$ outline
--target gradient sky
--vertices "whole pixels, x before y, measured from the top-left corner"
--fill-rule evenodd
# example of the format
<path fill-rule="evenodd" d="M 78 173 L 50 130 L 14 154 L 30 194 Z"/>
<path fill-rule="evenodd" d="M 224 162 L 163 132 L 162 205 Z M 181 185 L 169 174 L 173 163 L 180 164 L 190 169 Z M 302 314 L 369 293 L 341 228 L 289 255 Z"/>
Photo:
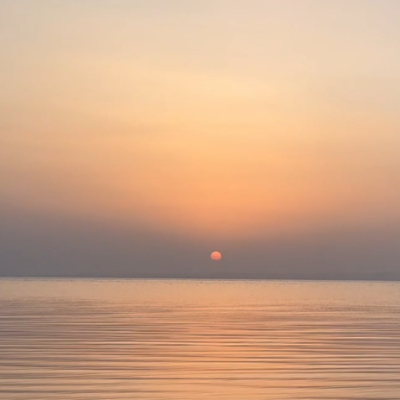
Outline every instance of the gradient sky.
<path fill-rule="evenodd" d="M 69 0 L 1 0 L 0 11 L 0 275 L 261 277 L 328 278 L 400 278 L 400 1 L 394 0 Z M 224 262 L 212 263 L 208 257 L 212 250 L 222 250 Z"/>

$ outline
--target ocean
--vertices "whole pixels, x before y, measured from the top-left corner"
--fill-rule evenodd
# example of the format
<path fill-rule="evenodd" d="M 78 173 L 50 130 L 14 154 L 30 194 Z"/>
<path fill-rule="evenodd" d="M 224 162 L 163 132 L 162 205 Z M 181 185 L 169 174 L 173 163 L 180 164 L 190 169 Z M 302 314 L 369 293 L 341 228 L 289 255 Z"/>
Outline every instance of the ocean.
<path fill-rule="evenodd" d="M 313 400 L 400 400 L 400 282 L 275 281 L 127 280 L 80 280 L 0 279 L 0 399 L 9 400 L 199 400 Z"/>

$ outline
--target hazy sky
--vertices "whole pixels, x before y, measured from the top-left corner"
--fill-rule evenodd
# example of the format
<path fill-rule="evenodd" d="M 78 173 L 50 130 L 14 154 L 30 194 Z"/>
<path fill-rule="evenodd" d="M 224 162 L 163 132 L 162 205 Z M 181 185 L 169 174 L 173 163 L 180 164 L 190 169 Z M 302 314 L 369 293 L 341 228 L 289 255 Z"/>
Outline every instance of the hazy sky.
<path fill-rule="evenodd" d="M 29 275 L 319 277 L 400 278 L 400 1 L 394 0 L 0 0 L 0 275 Z M 211 250 L 223 251 L 223 263 L 208 261 Z"/>

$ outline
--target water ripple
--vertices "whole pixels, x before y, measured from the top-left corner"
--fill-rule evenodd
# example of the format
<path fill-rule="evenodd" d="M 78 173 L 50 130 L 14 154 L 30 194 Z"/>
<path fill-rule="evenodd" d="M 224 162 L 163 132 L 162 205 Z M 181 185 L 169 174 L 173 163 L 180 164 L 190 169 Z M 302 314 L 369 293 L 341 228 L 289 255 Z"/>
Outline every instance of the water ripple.
<path fill-rule="evenodd" d="M 320 400 L 392 400 L 400 398 L 400 284 L 325 284 L 326 296 L 322 295 L 317 283 L 300 282 L 291 285 L 283 282 L 222 282 L 214 283 L 141 281 L 115 282 L 76 282 L 2 281 L 0 288 L 0 400 L 120 400 L 125 399 L 162 400 L 197 399 L 256 400 L 277 399 Z M 86 292 L 73 293 L 76 286 Z"/>

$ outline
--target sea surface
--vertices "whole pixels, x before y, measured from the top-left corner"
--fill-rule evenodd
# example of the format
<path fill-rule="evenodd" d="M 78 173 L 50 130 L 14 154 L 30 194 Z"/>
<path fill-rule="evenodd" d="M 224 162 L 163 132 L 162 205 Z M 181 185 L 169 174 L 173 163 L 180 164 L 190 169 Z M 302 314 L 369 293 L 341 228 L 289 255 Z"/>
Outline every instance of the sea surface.
<path fill-rule="evenodd" d="M 270 400 L 329 400 L 400 400 L 400 283 L 366 282 L 238 281 L 148 280 L 14 280 L 0 279 L 0 400 L 119 400 L 124 399 L 167 400 Z"/>

